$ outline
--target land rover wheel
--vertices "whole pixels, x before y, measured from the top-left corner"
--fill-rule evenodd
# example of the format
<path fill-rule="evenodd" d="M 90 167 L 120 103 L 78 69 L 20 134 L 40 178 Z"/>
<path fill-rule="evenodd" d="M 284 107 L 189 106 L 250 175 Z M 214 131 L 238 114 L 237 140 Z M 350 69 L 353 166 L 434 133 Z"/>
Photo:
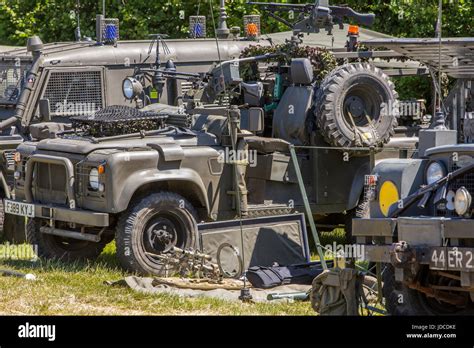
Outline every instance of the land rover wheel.
<path fill-rule="evenodd" d="M 173 246 L 182 249 L 197 247 L 197 214 L 193 206 L 184 198 L 177 194 L 169 192 L 160 192 L 144 197 L 131 204 L 128 210 L 122 214 L 118 221 L 116 235 L 117 255 L 122 266 L 129 271 L 145 275 L 169 276 L 176 269 L 162 258 L 171 252 Z"/>
<path fill-rule="evenodd" d="M 381 69 L 366 63 L 357 63 L 355 64 L 347 64 L 338 68 L 326 77 L 316 92 L 315 103 L 315 118 L 321 132 L 327 142 L 336 147 L 380 147 L 389 141 L 395 130 L 398 115 L 397 102 L 398 96 L 393 83 Z"/>
<path fill-rule="evenodd" d="M 385 270 L 383 276 L 383 293 L 386 303 L 386 309 L 390 315 L 404 316 L 409 315 L 473 315 L 474 313 L 471 300 L 468 292 L 458 291 L 453 291 L 449 292 L 444 290 L 433 294 L 437 296 L 427 296 L 424 292 L 412 289 L 401 283 L 395 281 L 394 269 L 392 265 L 388 265 Z M 448 277 L 438 274 L 424 267 L 417 276 L 420 282 L 420 286 L 431 289 L 430 285 L 435 285 L 445 287 L 453 286 L 453 290 L 460 287 L 459 280 L 454 279 L 455 275 Z M 452 301 L 459 301 L 457 305 Z M 445 296 L 443 301 L 441 293 Z"/>
<path fill-rule="evenodd" d="M 100 242 L 91 242 L 68 238 L 43 233 L 39 230 L 43 226 L 47 226 L 47 220 L 35 218 L 33 219 L 29 219 L 26 226 L 26 238 L 28 243 L 32 245 L 37 254 L 37 256 L 41 258 L 65 261 L 79 261 L 96 259 L 101 253 L 108 242 L 107 238 L 102 238 Z"/>

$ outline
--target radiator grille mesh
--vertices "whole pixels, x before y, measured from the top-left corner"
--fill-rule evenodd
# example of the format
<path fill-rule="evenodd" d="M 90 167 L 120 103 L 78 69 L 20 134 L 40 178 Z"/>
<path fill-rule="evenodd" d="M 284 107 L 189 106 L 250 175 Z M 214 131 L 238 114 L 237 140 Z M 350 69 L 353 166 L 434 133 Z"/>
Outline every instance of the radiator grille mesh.
<path fill-rule="evenodd" d="M 87 115 L 95 112 L 103 108 L 101 75 L 100 71 L 77 71 L 73 72 L 52 72 L 43 98 L 50 100 L 51 113 L 56 116 Z"/>

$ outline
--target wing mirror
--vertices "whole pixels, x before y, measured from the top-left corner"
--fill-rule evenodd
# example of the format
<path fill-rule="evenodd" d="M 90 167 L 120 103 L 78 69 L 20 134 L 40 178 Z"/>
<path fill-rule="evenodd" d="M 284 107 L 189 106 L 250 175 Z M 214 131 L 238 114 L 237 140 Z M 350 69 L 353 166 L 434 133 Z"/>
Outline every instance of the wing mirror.
<path fill-rule="evenodd" d="M 49 99 L 40 99 L 39 102 L 39 112 L 40 118 L 44 121 L 51 121 L 51 114 L 50 103 Z"/>
<path fill-rule="evenodd" d="M 263 109 L 259 108 L 251 108 L 247 110 L 241 110 L 241 129 L 247 130 L 253 133 L 261 133 L 264 129 L 264 114 Z"/>

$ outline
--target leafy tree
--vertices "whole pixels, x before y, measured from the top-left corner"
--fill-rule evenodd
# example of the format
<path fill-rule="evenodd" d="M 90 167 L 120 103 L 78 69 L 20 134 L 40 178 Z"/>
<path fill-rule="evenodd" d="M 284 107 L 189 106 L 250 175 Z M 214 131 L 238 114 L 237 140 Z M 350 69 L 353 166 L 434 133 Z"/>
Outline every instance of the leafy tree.
<path fill-rule="evenodd" d="M 95 37 L 95 16 L 102 12 L 101 0 L 80 0 L 80 7 L 77 0 L 0 0 L 0 44 L 24 45 L 29 36 L 38 35 L 46 42 L 74 40 L 74 30 L 77 25 L 77 12 L 79 12 L 82 36 Z M 208 36 L 213 36 L 212 29 L 213 25 L 209 2 L 212 1 L 214 19 L 217 26 L 219 12 L 219 0 L 106 0 L 106 16 L 120 18 L 120 33 L 122 39 L 147 39 L 151 33 L 167 33 L 174 39 L 188 36 L 188 16 L 198 14 L 207 16 L 208 28 Z M 376 14 L 376 21 L 373 29 L 398 37 L 435 37 L 438 0 L 331 0 L 331 4 L 346 4 L 361 12 L 372 12 Z M 474 11 L 473 0 L 443 0 L 443 36 L 474 36 Z M 246 0 L 227 0 L 228 26 L 242 26 L 242 17 L 246 14 L 259 14 L 257 8 L 246 5 Z M 417 92 L 428 85 L 427 80 L 422 78 L 412 78 L 407 80 L 397 81 L 397 85 L 403 89 L 403 93 Z M 284 25 L 267 16 L 262 15 L 262 31 L 266 33 L 285 30 L 289 30 Z M 303 3 L 311 2 L 315 0 L 271 0 L 278 2 Z M 427 97 L 429 92 L 424 88 Z"/>
<path fill-rule="evenodd" d="M 0 44 L 23 45 L 27 37 L 35 34 L 40 36 L 45 42 L 73 40 L 76 24 L 77 0 L 0 0 Z M 176 38 L 187 36 L 189 15 L 199 14 L 207 16 L 209 29 L 212 28 L 209 0 L 106 0 L 107 16 L 121 19 L 121 34 L 123 39 L 146 39 L 150 33 L 167 33 Z M 332 0 L 331 4 L 346 4 L 362 12 L 374 12 L 377 16 L 374 29 L 394 36 L 405 37 L 434 37 L 438 0 L 369 0 L 365 1 L 351 0 Z M 474 7 L 471 0 L 444 0 L 443 30 L 444 36 L 474 36 Z M 83 35 L 95 37 L 95 15 L 102 12 L 100 0 L 80 0 L 80 22 Z M 246 5 L 246 0 L 227 0 L 228 26 L 242 26 L 242 15 L 247 14 L 258 13 L 258 9 Z M 262 30 L 266 32 L 287 30 L 283 25 L 265 15 L 262 19 Z M 212 0 L 215 21 L 218 22 L 219 0 Z M 313 0 L 290 0 L 281 2 L 305 3 Z M 209 36 L 214 34 L 209 30 Z"/>

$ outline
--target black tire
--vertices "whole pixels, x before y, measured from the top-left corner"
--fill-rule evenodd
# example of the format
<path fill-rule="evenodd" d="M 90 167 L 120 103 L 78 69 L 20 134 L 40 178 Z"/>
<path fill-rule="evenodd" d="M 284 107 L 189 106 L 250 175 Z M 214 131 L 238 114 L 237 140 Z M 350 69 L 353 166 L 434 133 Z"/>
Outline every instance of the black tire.
<path fill-rule="evenodd" d="M 104 237 L 99 243 L 83 241 L 45 234 L 40 232 L 40 228 L 45 220 L 34 218 L 36 219 L 29 219 L 26 226 L 26 238 L 28 243 L 32 244 L 37 253 L 37 256 L 44 259 L 58 260 L 72 262 L 76 261 L 93 260 L 99 256 L 107 243 L 106 239 Z"/>
<path fill-rule="evenodd" d="M 117 226 L 116 235 L 117 255 L 122 267 L 131 272 L 145 275 L 168 276 L 166 270 L 171 268 L 163 266 L 163 261 L 150 254 L 165 254 L 174 246 L 182 249 L 191 248 L 197 248 L 198 244 L 197 229 L 197 213 L 193 206 L 184 198 L 177 194 L 169 192 L 158 192 L 142 198 L 132 203 L 127 211 L 120 216 Z M 166 232 L 165 236 L 157 234 Z"/>
<path fill-rule="evenodd" d="M 405 316 L 422 315 L 424 314 L 419 306 L 418 298 L 412 289 L 410 289 L 400 283 L 395 281 L 394 269 L 392 265 L 384 265 L 386 266 L 383 273 L 383 283 L 382 292 L 385 299 L 385 306 L 388 314 L 395 316 Z"/>
<path fill-rule="evenodd" d="M 428 298 L 425 294 L 407 287 L 403 284 L 395 281 L 394 269 L 392 265 L 387 265 L 383 275 L 383 295 L 385 299 L 385 304 L 387 312 L 391 315 L 398 316 L 418 316 L 422 315 L 426 316 L 453 315 L 474 315 L 474 310 L 471 302 L 464 308 L 459 308 L 436 300 L 432 298 Z M 429 272 L 428 268 L 424 268 L 420 272 Z"/>
<path fill-rule="evenodd" d="M 382 70 L 370 64 L 364 63 L 347 64 L 336 69 L 325 78 L 316 92 L 315 103 L 315 111 L 316 123 L 327 143 L 336 147 L 368 147 L 372 146 L 380 147 L 387 143 L 394 134 L 397 123 L 398 111 L 388 112 L 388 106 L 396 106 L 398 97 L 393 83 Z M 372 122 L 367 121 L 367 114 Z"/>

